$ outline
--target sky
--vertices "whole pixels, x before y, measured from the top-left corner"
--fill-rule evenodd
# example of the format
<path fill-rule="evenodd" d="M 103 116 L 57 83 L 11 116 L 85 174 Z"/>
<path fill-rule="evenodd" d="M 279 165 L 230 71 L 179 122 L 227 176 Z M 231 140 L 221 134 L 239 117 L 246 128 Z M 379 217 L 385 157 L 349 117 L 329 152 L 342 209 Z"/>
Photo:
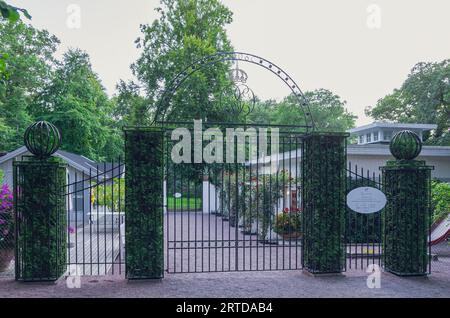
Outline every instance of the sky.
<path fill-rule="evenodd" d="M 325 88 L 332 91 L 346 101 L 348 110 L 358 116 L 357 124 L 361 125 L 373 121 L 364 114 L 365 107 L 375 105 L 377 100 L 401 86 L 413 66 L 418 62 L 432 62 L 450 58 L 450 43 L 449 39 L 450 23 L 450 1 L 445 0 L 243 0 L 222 0 L 234 13 L 232 24 L 227 27 L 229 37 L 236 51 L 256 54 L 278 65 L 294 79 L 303 91 Z M 33 17 L 30 23 L 37 28 L 45 28 L 61 40 L 58 57 L 69 48 L 81 48 L 89 53 L 94 71 L 98 73 L 109 95 L 113 95 L 118 80 L 134 79 L 129 67 L 138 57 L 140 53 L 133 42 L 140 34 L 139 25 L 151 23 L 158 16 L 154 10 L 159 4 L 159 0 L 8 0 L 10 4 L 26 8 Z M 269 72 L 242 63 L 238 66 L 248 72 L 249 85 L 257 95 L 265 99 L 271 98 L 280 99 L 289 93 L 286 87 Z"/>

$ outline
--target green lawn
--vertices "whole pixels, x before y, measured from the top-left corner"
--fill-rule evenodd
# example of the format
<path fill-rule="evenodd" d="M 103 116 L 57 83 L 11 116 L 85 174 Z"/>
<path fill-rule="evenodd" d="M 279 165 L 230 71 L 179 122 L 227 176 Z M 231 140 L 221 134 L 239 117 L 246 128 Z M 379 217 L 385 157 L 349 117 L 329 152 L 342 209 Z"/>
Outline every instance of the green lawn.
<path fill-rule="evenodd" d="M 202 208 L 202 202 L 201 198 L 180 198 L 168 197 L 167 200 L 167 206 L 169 211 L 172 211 L 176 209 L 177 211 L 198 210 Z"/>

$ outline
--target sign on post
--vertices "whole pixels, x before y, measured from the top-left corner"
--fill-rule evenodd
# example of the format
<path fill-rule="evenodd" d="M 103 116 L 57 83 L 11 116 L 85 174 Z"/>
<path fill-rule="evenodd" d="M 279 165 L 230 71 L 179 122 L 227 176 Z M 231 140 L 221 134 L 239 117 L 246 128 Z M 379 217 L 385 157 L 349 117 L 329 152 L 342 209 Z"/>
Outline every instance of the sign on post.
<path fill-rule="evenodd" d="M 385 207 L 387 200 L 385 194 L 381 191 L 375 188 L 371 187 L 359 187 L 349 192 L 347 196 L 347 206 L 352 210 L 358 213 L 367 214 L 374 213 L 379 211 Z"/>

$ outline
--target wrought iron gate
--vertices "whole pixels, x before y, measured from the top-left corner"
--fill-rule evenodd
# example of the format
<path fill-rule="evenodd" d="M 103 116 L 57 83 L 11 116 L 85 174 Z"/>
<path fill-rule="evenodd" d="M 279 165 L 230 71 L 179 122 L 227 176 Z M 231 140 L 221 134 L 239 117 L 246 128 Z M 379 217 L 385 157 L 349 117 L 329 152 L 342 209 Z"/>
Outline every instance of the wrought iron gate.
<path fill-rule="evenodd" d="M 348 270 L 355 269 L 365 269 L 372 265 L 382 266 L 382 216 L 383 210 L 369 214 L 361 214 L 353 211 L 347 207 L 346 212 L 346 267 Z M 373 187 L 380 190 L 383 190 L 381 174 L 372 172 L 356 165 L 353 166 L 349 161 L 347 171 L 347 193 L 356 188 L 361 187 Z"/>
<path fill-rule="evenodd" d="M 301 206 L 301 156 L 302 134 L 282 130 L 288 128 L 270 126 L 269 130 L 279 129 L 279 151 L 270 155 L 260 156 L 262 152 L 260 142 L 244 144 L 248 154 L 255 150 L 257 156 L 238 163 L 237 157 L 234 163 L 174 163 L 170 156 L 175 142 L 171 138 L 172 129 L 167 129 L 165 162 L 164 199 L 166 247 L 166 270 L 171 273 L 244 271 L 302 269 Z M 234 145 L 233 154 L 240 145 L 238 140 Z M 226 141 L 223 146 L 224 151 L 227 146 Z M 269 134 L 268 144 L 272 143 Z M 195 157 L 193 152 L 189 157 Z"/>
<path fill-rule="evenodd" d="M 97 164 L 90 162 L 92 167 L 84 171 L 77 171 L 73 169 L 68 169 L 67 174 L 66 198 L 67 208 L 67 242 L 68 246 L 67 257 L 68 270 L 71 275 L 93 275 L 122 274 L 125 261 L 124 245 L 125 241 L 125 232 L 124 228 L 125 216 L 124 209 L 125 205 L 124 194 L 125 189 L 124 180 L 124 165 L 120 159 L 116 162 Z"/>

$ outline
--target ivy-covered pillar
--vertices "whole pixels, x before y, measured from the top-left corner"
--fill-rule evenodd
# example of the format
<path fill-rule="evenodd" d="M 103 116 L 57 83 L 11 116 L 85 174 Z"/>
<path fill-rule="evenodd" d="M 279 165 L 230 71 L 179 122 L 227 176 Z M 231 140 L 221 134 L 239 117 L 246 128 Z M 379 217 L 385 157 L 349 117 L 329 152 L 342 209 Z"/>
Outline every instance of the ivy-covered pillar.
<path fill-rule="evenodd" d="M 37 122 L 29 127 L 25 134 L 25 145 L 33 156 L 24 157 L 22 161 L 13 162 L 14 190 L 15 229 L 15 276 L 18 281 L 54 281 L 60 278 L 66 271 L 66 240 L 67 226 L 65 196 L 66 176 L 66 165 L 62 163 L 56 158 L 49 157 L 58 149 L 60 142 L 60 135 L 56 127 L 46 122 Z"/>
<path fill-rule="evenodd" d="M 304 139 L 303 143 L 302 164 L 303 188 L 303 237 L 302 260 L 304 270 L 313 274 L 340 273 L 344 269 L 345 261 L 344 239 L 345 219 L 345 197 L 346 139 L 349 135 L 345 133 L 313 133 Z"/>
<path fill-rule="evenodd" d="M 155 279 L 163 277 L 164 264 L 163 235 L 163 170 L 163 130 L 156 128 L 126 129 L 125 134 L 125 207 L 126 219 L 125 223 L 126 273 L 127 279 Z"/>
<path fill-rule="evenodd" d="M 401 276 L 421 276 L 429 273 L 429 250 L 428 241 L 430 228 L 431 212 L 430 202 L 431 176 L 432 167 L 426 165 L 425 161 L 414 160 L 420 153 L 422 147 L 420 138 L 413 131 L 401 131 L 393 137 L 390 146 L 391 153 L 397 159 L 387 162 L 386 166 L 382 167 L 383 185 L 387 200 L 387 204 L 384 211 L 383 246 L 385 270 Z"/>

